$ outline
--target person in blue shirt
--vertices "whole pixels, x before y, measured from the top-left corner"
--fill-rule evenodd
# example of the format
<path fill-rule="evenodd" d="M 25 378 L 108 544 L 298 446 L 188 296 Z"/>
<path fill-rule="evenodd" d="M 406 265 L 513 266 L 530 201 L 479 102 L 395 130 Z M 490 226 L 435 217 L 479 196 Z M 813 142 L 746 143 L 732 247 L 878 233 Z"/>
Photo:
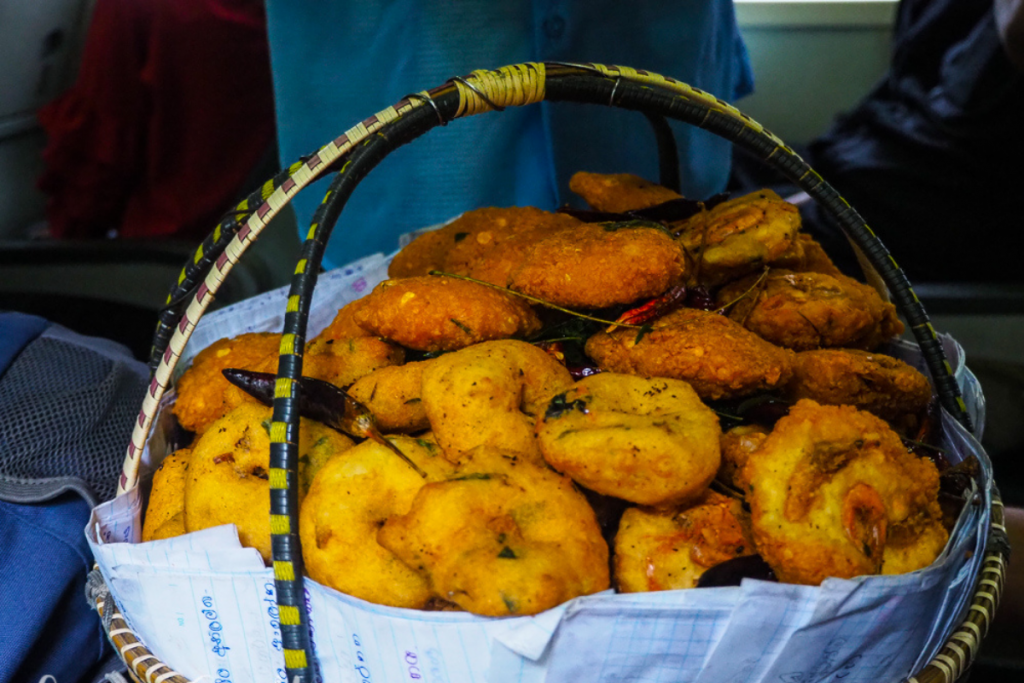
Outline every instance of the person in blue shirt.
<path fill-rule="evenodd" d="M 408 94 L 428 89 L 471 71 L 530 61 L 593 62 L 629 66 L 671 76 L 731 101 L 752 91 L 752 76 L 746 50 L 738 31 L 731 0 L 669 3 L 609 1 L 449 2 L 442 0 L 406 0 L 322 3 L 311 0 L 266 0 L 281 163 L 287 165 Z M 453 122 L 394 152 L 361 183 L 342 214 L 326 252 L 324 267 L 341 265 L 369 253 L 395 251 L 398 236 L 481 206 L 531 205 L 550 210 L 568 201 L 568 178 L 576 171 L 631 172 L 657 181 L 658 165 L 653 132 L 641 114 L 597 106 L 547 102 Z M 680 154 L 683 195 L 701 199 L 725 188 L 730 166 L 730 143 L 687 124 L 673 123 Z M 293 200 L 302 237 L 327 185 L 322 181 Z"/>

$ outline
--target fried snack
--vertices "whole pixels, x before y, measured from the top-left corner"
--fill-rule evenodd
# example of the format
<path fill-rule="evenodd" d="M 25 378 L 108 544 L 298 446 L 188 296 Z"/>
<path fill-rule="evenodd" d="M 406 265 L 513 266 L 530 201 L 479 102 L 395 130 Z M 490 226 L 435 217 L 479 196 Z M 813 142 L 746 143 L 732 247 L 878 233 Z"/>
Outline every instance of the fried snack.
<path fill-rule="evenodd" d="M 903 324 L 898 320 L 894 305 L 882 301 L 875 290 L 846 276 L 810 272 L 798 273 L 786 270 L 772 270 L 759 284 L 755 275 L 724 286 L 716 298 L 721 307 L 736 302 L 730 307 L 729 316 L 768 341 L 798 351 L 803 351 L 825 347 L 843 347 L 871 350 L 903 332 Z"/>
<path fill-rule="evenodd" d="M 228 339 L 218 340 L 197 354 L 188 370 L 181 377 L 176 384 L 177 396 L 172 411 L 183 428 L 201 434 L 215 421 L 242 403 L 254 403 L 258 402 L 227 381 L 221 371 L 227 368 L 254 370 L 265 365 L 279 354 L 280 335 L 269 333 L 251 333 Z"/>
<path fill-rule="evenodd" d="M 635 329 L 621 328 L 610 333 L 601 331 L 587 340 L 585 352 L 605 370 L 642 376 L 681 379 L 690 383 L 700 397 L 706 399 L 730 398 L 770 389 L 785 383 L 791 375 L 792 353 L 770 344 L 724 316 L 696 309 L 681 308 L 653 321 L 651 332 L 641 335 Z"/>
<path fill-rule="evenodd" d="M 890 537 L 893 541 L 890 570 L 908 571 L 924 567 L 933 561 L 947 538 L 937 500 L 939 479 L 935 465 L 928 459 L 909 454 L 897 435 L 879 418 L 849 406 L 823 406 L 811 400 L 801 400 L 781 419 L 744 470 L 757 549 L 782 582 L 816 585 L 829 576 L 847 578 L 881 571 Z"/>
<path fill-rule="evenodd" d="M 793 377 L 785 388 L 786 395 L 793 400 L 808 398 L 823 404 L 836 405 L 851 405 L 870 412 L 889 421 L 896 421 L 905 416 L 919 414 L 927 408 L 932 396 L 931 385 L 925 376 L 904 362 L 887 355 L 851 349 L 824 349 L 798 353 L 795 358 Z"/>
<path fill-rule="evenodd" d="M 428 276 L 386 281 L 379 284 L 367 298 L 366 305 L 355 315 L 359 325 L 375 334 L 406 347 L 423 351 L 454 350 L 484 341 L 532 334 L 540 329 L 540 321 L 524 300 L 483 285 L 453 278 Z"/>
<path fill-rule="evenodd" d="M 540 463 L 541 457 L 533 432 L 534 422 L 545 410 L 551 397 L 569 388 L 574 381 L 563 366 L 542 350 L 525 342 L 503 340 L 483 343 L 434 359 L 422 374 L 422 400 L 435 437 L 449 459 L 457 459 L 467 452 L 484 445 Z"/>
<path fill-rule="evenodd" d="M 551 214 L 569 220 L 543 229 L 526 230 L 513 234 L 502 242 L 500 248 L 491 249 L 466 265 L 465 274 L 470 277 L 503 287 L 508 285 L 513 272 L 520 267 L 538 244 L 545 239 L 560 233 L 574 234 L 584 223 L 565 214 Z"/>
<path fill-rule="evenodd" d="M 433 361 L 410 362 L 404 365 L 381 368 L 355 382 L 347 391 L 350 396 L 364 405 L 374 416 L 378 428 L 385 433 L 398 432 L 409 433 L 428 429 L 430 425 L 422 400 L 422 378 L 424 369 Z"/>
<path fill-rule="evenodd" d="M 366 336 L 344 339 L 329 339 L 322 336 L 307 344 L 303 361 L 303 375 L 328 382 L 338 386 L 347 386 L 381 368 L 399 365 L 404 361 L 406 351 L 395 345 L 374 337 Z M 276 372 L 278 361 L 275 356 L 270 363 L 256 370 L 266 372 Z"/>
<path fill-rule="evenodd" d="M 518 266 L 511 271 L 508 283 L 510 288 L 558 305 L 579 308 L 601 308 L 617 304 L 627 304 L 643 298 L 653 297 L 682 282 L 687 272 L 685 256 L 679 245 L 663 230 L 646 223 L 583 224 L 573 231 L 561 231 L 536 243 Z"/>
<path fill-rule="evenodd" d="M 408 512 L 418 491 L 429 481 L 443 481 L 455 468 L 440 456 L 440 450 L 431 443 L 401 436 L 389 440 L 429 476 L 425 479 L 388 448 L 371 441 L 364 442 L 331 461 L 319 472 L 301 506 L 299 526 L 304 562 L 311 578 L 334 589 L 374 603 L 407 608 L 424 608 L 434 595 L 426 580 L 403 563 L 391 552 L 377 543 L 377 532 L 387 518 Z"/>
<path fill-rule="evenodd" d="M 271 557 L 269 471 L 271 408 L 247 403 L 236 408 L 213 424 L 196 442 L 191 453 L 185 485 L 185 527 L 189 532 L 233 522 L 238 528 L 239 537 L 243 546 L 256 548 L 268 563 Z M 349 438 L 316 422 L 301 419 L 299 430 L 299 501 L 306 495 L 304 470 L 309 462 L 314 468 L 352 447 L 353 443 Z"/>
<path fill-rule="evenodd" d="M 771 190 L 762 190 L 720 204 L 709 210 L 705 210 L 674 226 L 680 242 L 696 265 L 694 269 L 700 284 L 712 287 L 758 270 L 783 258 L 792 259 L 801 257 L 802 245 L 798 237 L 801 220 L 797 208 L 783 200 Z"/>
<path fill-rule="evenodd" d="M 358 325 L 355 318 L 356 314 L 366 302 L 365 297 L 348 303 L 340 309 L 332 321 L 319 335 L 309 342 L 312 347 L 328 340 L 346 340 L 359 337 L 371 336 L 371 334 Z"/>
<path fill-rule="evenodd" d="M 483 209 L 466 213 L 452 225 L 460 224 L 459 230 L 466 232 L 466 237 L 455 242 L 443 260 L 443 271 L 466 275 L 478 261 L 494 253 L 506 251 L 510 243 L 524 238 L 529 241 L 537 241 L 562 230 L 573 229 L 584 224 L 580 220 L 567 214 L 552 213 L 531 207 L 513 207 L 505 209 Z M 494 283 L 504 287 L 506 282 Z"/>
<path fill-rule="evenodd" d="M 464 456 L 455 475 L 445 482 L 429 483 L 418 492 L 408 514 L 390 517 L 377 534 L 378 542 L 427 579 L 434 593 L 475 614 L 495 616 L 536 614 L 578 596 L 594 593 L 608 588 L 608 549 L 593 511 L 569 478 L 486 447 Z"/>
<path fill-rule="evenodd" d="M 185 480 L 191 453 L 188 449 L 181 449 L 166 457 L 154 474 L 153 481 L 146 512 L 142 535 L 142 542 L 175 537 L 186 533 L 184 518 L 184 496 Z"/>
<path fill-rule="evenodd" d="M 600 373 L 583 379 L 553 398 L 536 429 L 539 447 L 547 463 L 583 486 L 599 493 L 648 506 L 672 506 L 697 498 L 706 490 L 720 466 L 719 426 L 717 417 L 711 409 L 704 405 L 688 383 L 678 380 L 657 378 L 649 379 L 624 374 Z"/>
<path fill-rule="evenodd" d="M 798 272 L 815 272 L 833 276 L 839 276 L 844 275 L 835 265 L 822 246 L 809 235 L 802 233 L 799 236 L 800 253 L 799 258 L 795 259 L 792 265 L 785 263 L 780 260 L 777 264 L 781 267 L 788 268 Z"/>
<path fill-rule="evenodd" d="M 177 385 L 177 399 L 172 411 L 185 429 L 201 434 L 216 420 L 242 404 L 257 404 L 258 400 L 232 384 L 223 376 L 222 370 L 230 368 L 276 373 L 279 360 L 281 334 L 251 333 L 232 338 L 219 340 L 197 354 L 190 368 L 182 375 Z M 302 375 L 345 386 L 381 367 L 399 364 L 404 360 L 404 351 L 395 345 L 367 336 L 352 339 L 336 340 L 322 335 L 306 346 Z"/>
<path fill-rule="evenodd" d="M 578 220 L 564 215 L 554 214 L 532 207 L 511 207 L 507 208 L 483 208 L 469 211 L 442 228 L 421 235 L 395 255 L 389 267 L 388 273 L 391 278 L 426 276 L 434 269 L 464 275 L 469 264 L 500 245 L 510 237 L 524 231 L 553 229 L 559 226 L 578 224 Z"/>
<path fill-rule="evenodd" d="M 704 571 L 727 560 L 755 553 L 754 543 L 742 520 L 746 517 L 741 501 L 708 490 L 693 506 L 660 510 L 644 508 L 629 508 L 623 515 L 614 544 L 615 577 L 618 591 L 624 593 L 694 588 Z"/>
<path fill-rule="evenodd" d="M 595 210 L 618 213 L 646 208 L 672 200 L 681 198 L 680 194 L 666 187 L 653 183 L 633 174 L 604 174 L 579 171 L 572 176 L 569 183 L 570 190 L 581 197 Z"/>
<path fill-rule="evenodd" d="M 743 491 L 747 491 L 748 483 L 744 480 L 742 475 L 746 462 L 751 456 L 763 443 L 770 431 L 759 425 L 741 425 L 722 433 L 720 440 L 722 463 L 716 479 Z"/>

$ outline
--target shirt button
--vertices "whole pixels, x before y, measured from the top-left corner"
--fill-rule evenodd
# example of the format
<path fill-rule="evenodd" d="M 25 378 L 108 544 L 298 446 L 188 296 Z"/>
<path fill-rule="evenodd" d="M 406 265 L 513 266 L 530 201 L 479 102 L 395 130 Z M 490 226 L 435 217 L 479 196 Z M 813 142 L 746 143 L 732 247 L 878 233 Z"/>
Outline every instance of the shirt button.
<path fill-rule="evenodd" d="M 548 37 L 553 40 L 557 40 L 561 38 L 564 33 L 566 22 L 560 15 L 552 15 L 545 20 L 543 26 L 545 32 Z"/>

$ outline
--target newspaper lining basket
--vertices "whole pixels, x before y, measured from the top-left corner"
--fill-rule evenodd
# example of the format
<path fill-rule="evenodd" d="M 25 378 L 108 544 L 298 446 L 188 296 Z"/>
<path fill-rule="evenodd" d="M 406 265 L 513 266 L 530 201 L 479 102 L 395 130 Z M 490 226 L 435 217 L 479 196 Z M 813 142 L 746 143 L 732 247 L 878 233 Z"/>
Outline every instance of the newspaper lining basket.
<path fill-rule="evenodd" d="M 270 463 L 272 554 L 288 681 L 314 681 L 314 666 L 303 594 L 303 566 L 298 534 L 297 452 L 299 379 L 311 298 L 318 276 L 324 247 L 348 197 L 363 177 L 394 149 L 455 118 L 548 100 L 600 104 L 641 111 L 651 120 L 659 140 L 663 183 L 677 185 L 678 169 L 665 118 L 681 120 L 708 130 L 747 150 L 789 178 L 832 215 L 854 245 L 870 279 L 888 289 L 917 340 L 944 409 L 970 430 L 970 418 L 941 344 L 910 284 L 882 243 L 847 202 L 783 142 L 738 110 L 706 93 L 669 78 L 634 69 L 593 64 L 528 63 L 475 73 L 408 97 L 360 123 L 307 158 L 289 167 L 236 207 L 199 248 L 169 296 L 155 336 L 151 365 L 154 375 L 130 443 L 118 489 L 119 496 L 137 484 L 139 461 L 162 398 L 193 329 L 232 267 L 273 216 L 305 185 L 337 170 L 324 201 L 315 214 L 289 292 L 272 419 Z M 941 652 L 910 680 L 950 683 L 959 679 L 972 663 L 998 603 L 1009 552 L 998 493 L 993 488 L 987 548 L 964 621 L 950 631 Z M 90 597 L 99 609 L 109 636 L 135 679 L 149 683 L 183 683 L 187 681 L 149 651 L 117 611 L 99 576 L 90 581 Z"/>

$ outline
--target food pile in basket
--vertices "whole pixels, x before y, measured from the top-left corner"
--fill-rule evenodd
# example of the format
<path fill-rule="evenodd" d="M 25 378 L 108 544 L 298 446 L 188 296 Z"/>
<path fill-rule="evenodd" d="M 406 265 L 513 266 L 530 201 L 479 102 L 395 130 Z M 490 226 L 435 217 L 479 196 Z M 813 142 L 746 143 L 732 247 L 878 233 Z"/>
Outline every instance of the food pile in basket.
<path fill-rule="evenodd" d="M 929 445 L 937 429 L 930 382 L 917 370 L 877 349 L 904 331 L 894 308 L 873 289 L 840 273 L 815 241 L 801 231 L 798 209 L 767 190 L 734 199 L 691 200 L 634 176 L 577 173 L 570 185 L 592 211 L 480 208 L 416 239 L 393 258 L 387 282 L 340 310 L 332 323 L 304 347 L 299 453 L 300 538 L 308 576 L 340 591 L 379 604 L 420 609 L 460 609 L 492 616 L 533 614 L 609 587 L 628 593 L 722 585 L 745 575 L 815 586 L 827 577 L 904 573 L 928 566 L 942 551 L 957 510 L 940 495 L 941 452 Z M 155 475 L 144 527 L 144 541 L 228 523 L 237 524 L 241 541 L 270 560 L 269 467 L 271 408 L 281 335 L 266 333 L 224 339 L 201 351 L 178 383 L 174 415 L 195 440 L 166 459 Z"/>

